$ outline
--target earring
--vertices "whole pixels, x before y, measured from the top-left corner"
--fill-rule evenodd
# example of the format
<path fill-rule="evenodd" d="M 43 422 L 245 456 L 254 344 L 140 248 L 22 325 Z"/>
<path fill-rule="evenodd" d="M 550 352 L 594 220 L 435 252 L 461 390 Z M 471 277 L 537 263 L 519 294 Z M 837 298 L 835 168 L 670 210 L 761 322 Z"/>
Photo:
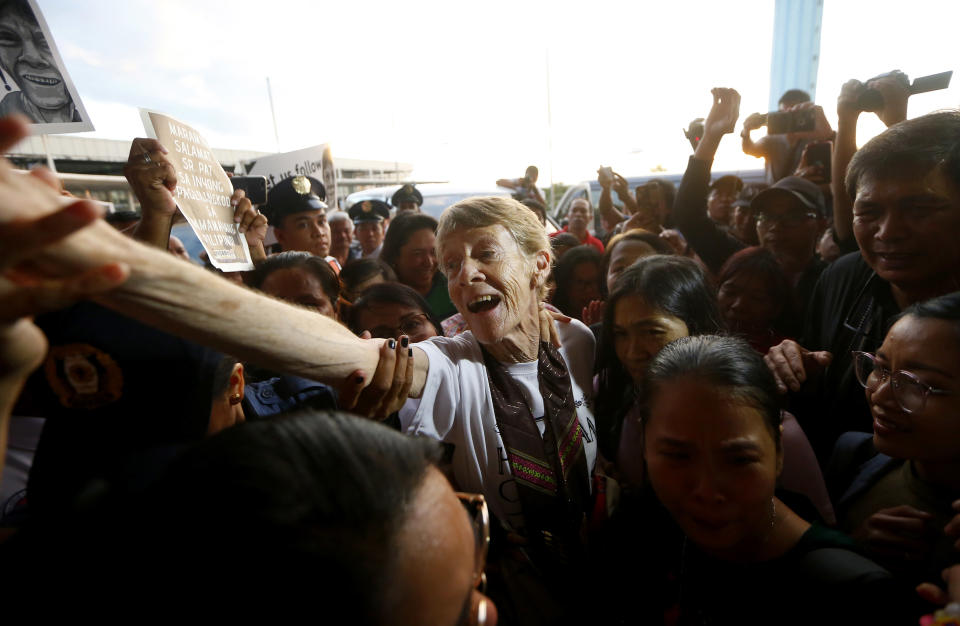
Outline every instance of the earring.
<path fill-rule="evenodd" d="M 769 541 L 772 536 L 775 529 L 776 519 L 776 508 L 775 497 L 771 497 L 769 511 L 770 509 L 770 523 L 769 528 L 766 532 L 762 540 L 763 544 Z"/>
<path fill-rule="evenodd" d="M 231 405 L 235 405 L 239 404 L 242 400 L 242 395 L 238 393 L 234 394 L 229 397 L 229 404 Z"/>
<path fill-rule="evenodd" d="M 776 507 L 775 503 L 776 501 L 775 497 L 771 497 L 770 512 L 770 516 L 771 520 L 770 523 L 770 527 L 771 533 L 775 527 L 776 519 Z"/>

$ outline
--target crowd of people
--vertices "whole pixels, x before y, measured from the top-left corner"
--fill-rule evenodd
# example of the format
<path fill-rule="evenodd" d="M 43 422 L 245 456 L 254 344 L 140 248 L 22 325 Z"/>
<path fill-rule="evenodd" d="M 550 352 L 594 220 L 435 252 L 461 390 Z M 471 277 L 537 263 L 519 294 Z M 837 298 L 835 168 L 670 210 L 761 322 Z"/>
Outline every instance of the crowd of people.
<path fill-rule="evenodd" d="M 302 175 L 279 182 L 261 207 L 236 191 L 230 201 L 256 269 L 227 273 L 189 261 L 169 233 L 177 217 L 175 171 L 158 141 L 134 139 L 125 174 L 142 207 L 137 224 L 110 225 L 92 204 L 65 194 L 55 176 L 42 168 L 25 174 L 0 161 L 0 451 L 5 451 L 0 559 L 4 587 L 29 597 L 90 598 L 105 587 L 139 601 L 243 614 L 258 607 L 291 617 L 312 609 L 336 624 L 912 624 L 960 618 L 960 212 L 960 111 L 942 111 L 907 120 L 907 92 L 892 74 L 867 85 L 850 80 L 839 97 L 837 131 L 805 93 L 791 89 L 780 100 L 781 114 L 808 121 L 781 133 L 768 116 L 748 115 L 741 124 L 743 152 L 765 159 L 766 185 L 710 175 L 716 148 L 741 120 L 737 91 L 719 87 L 678 188 L 662 178 L 636 188 L 609 167 L 598 170 L 600 201 L 579 197 L 550 236 L 535 166 L 520 179 L 497 181 L 516 197 L 476 197 L 456 202 L 437 219 L 421 212 L 422 194 L 406 184 L 388 202 L 366 199 L 342 211 L 328 208 L 322 182 Z M 859 95 L 869 88 L 882 94 L 885 132 L 856 149 Z M 0 119 L 0 149 L 8 149 L 28 131 L 23 118 Z M 264 246 L 271 226 L 277 243 Z"/>

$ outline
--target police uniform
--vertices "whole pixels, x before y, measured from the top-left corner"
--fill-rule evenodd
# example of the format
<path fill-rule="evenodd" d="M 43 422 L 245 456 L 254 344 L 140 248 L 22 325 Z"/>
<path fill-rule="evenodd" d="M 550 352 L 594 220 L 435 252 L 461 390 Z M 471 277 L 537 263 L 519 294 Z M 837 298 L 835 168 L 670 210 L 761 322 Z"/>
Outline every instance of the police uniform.
<path fill-rule="evenodd" d="M 393 195 L 391 199 L 391 205 L 399 211 L 400 204 L 406 202 L 414 202 L 417 206 L 417 211 L 423 205 L 423 197 L 420 191 L 412 184 L 405 184 L 397 191 Z"/>
<path fill-rule="evenodd" d="M 282 224 L 284 218 L 290 215 L 307 211 L 320 210 L 325 212 L 328 208 L 324 201 L 326 197 L 326 191 L 322 182 L 315 178 L 307 176 L 295 176 L 284 179 L 278 183 L 269 191 L 267 203 L 261 207 L 262 213 L 267 217 L 269 224 L 275 228 Z M 324 259 L 338 275 L 341 268 L 335 257 L 327 255 Z"/>
<path fill-rule="evenodd" d="M 28 482 L 29 506 L 33 515 L 53 514 L 66 508 L 92 481 L 133 488 L 159 473 L 180 446 L 204 438 L 208 429 L 214 373 L 222 355 L 208 348 L 160 330 L 90 302 L 81 302 L 70 308 L 36 317 L 36 322 L 48 337 L 50 348 L 43 364 L 27 383 L 28 414 L 47 417 L 36 451 Z"/>
<path fill-rule="evenodd" d="M 358 226 L 363 223 L 376 222 L 382 222 L 390 218 L 390 206 L 385 202 L 374 199 L 369 200 L 365 200 L 355 203 L 348 211 L 349 216 L 353 221 L 354 225 Z M 382 247 L 382 241 L 380 246 L 368 255 L 361 255 L 366 258 L 378 258 Z"/>
<path fill-rule="evenodd" d="M 69 509 L 77 496 L 95 484 L 106 484 L 119 492 L 140 490 L 161 474 L 182 448 L 207 436 L 216 371 L 224 355 L 209 348 L 152 327 L 91 302 L 81 302 L 69 308 L 36 317 L 36 322 L 48 337 L 50 348 L 43 364 L 29 379 L 26 390 L 26 414 L 46 417 L 30 471 L 28 487 L 29 515 L 37 517 L 54 516 Z M 247 420 L 265 419 L 299 408 L 336 409 L 336 392 L 326 385 L 301 378 L 273 374 L 273 378 L 246 385 L 243 407 Z"/>

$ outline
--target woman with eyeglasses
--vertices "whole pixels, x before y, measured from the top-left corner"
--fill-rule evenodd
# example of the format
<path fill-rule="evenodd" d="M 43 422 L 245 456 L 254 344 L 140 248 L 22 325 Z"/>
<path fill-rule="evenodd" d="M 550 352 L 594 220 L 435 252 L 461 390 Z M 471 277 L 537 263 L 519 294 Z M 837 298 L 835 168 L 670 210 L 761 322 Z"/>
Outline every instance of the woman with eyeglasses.
<path fill-rule="evenodd" d="M 423 297 L 410 287 L 396 282 L 383 282 L 368 287 L 353 304 L 345 321 L 350 329 L 358 335 L 365 331 L 369 332 L 372 337 L 388 339 L 395 338 L 405 335 L 414 343 L 442 335 L 440 323 L 435 317 Z"/>
<path fill-rule="evenodd" d="M 856 377 L 864 389 L 873 419 L 873 434 L 847 433 L 838 440 L 828 471 L 828 480 L 835 499 L 839 522 L 877 561 L 911 584 L 938 579 L 943 568 L 960 562 L 960 360 L 960 291 L 911 306 L 890 329 L 877 353 L 854 352 Z"/>

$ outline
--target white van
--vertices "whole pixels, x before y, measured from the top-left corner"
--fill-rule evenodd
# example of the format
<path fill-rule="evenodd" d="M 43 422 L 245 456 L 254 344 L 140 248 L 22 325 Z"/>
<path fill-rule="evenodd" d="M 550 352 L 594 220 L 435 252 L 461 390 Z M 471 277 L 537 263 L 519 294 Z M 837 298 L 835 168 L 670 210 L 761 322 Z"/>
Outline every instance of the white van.
<path fill-rule="evenodd" d="M 420 210 L 438 219 L 443 210 L 455 203 L 466 198 L 480 196 L 493 196 L 512 197 L 513 191 L 504 187 L 492 186 L 487 187 L 479 186 L 465 186 L 446 183 L 425 183 L 415 187 L 422 195 L 424 200 Z M 344 210 L 349 210 L 355 203 L 365 200 L 381 200 L 389 204 L 394 193 L 400 189 L 401 185 L 361 190 L 348 195 L 344 202 Z M 548 215 L 546 227 L 548 234 L 554 232 L 559 229 L 553 219 Z"/>
<path fill-rule="evenodd" d="M 551 213 L 557 223 L 562 223 L 573 201 L 578 198 L 587 198 L 594 209 L 598 208 L 601 189 L 598 180 L 594 179 L 574 184 L 567 189 Z M 678 187 L 683 176 L 683 172 L 677 173 L 652 174 L 641 176 L 626 177 L 630 189 L 633 193 L 637 187 L 641 186 L 654 179 L 666 180 Z M 713 180 L 725 175 L 735 175 L 741 178 L 746 184 L 765 183 L 765 170 L 761 169 L 751 170 L 723 171 L 713 172 L 711 178 Z M 622 210 L 623 206 L 616 194 L 612 193 L 612 201 L 618 210 Z M 596 218 L 599 224 L 599 214 Z"/>

